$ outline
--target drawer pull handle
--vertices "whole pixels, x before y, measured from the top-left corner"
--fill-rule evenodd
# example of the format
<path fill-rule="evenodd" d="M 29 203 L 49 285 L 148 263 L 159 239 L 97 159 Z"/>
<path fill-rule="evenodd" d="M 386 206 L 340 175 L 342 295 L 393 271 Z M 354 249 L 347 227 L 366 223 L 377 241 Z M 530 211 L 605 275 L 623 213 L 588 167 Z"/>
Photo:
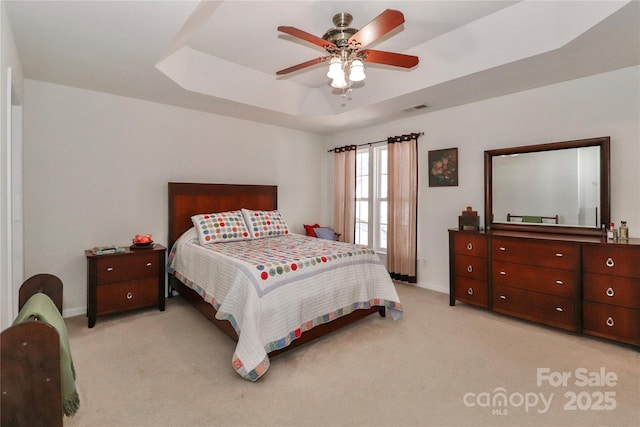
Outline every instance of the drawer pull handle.
<path fill-rule="evenodd" d="M 472 265 L 470 265 L 467 267 L 467 271 L 470 273 L 474 272 L 473 271 L 473 269 Z"/>
<path fill-rule="evenodd" d="M 606 320 L 606 322 L 607 326 L 612 327 L 616 324 L 615 323 L 612 317 L 608 317 Z"/>
<path fill-rule="evenodd" d="M 129 300 L 133 298 L 133 294 L 130 292 L 129 292 L 126 294 L 126 298 Z"/>
<path fill-rule="evenodd" d="M 506 251 L 506 248 L 504 247 L 499 247 L 499 250 L 502 251 Z"/>
<path fill-rule="evenodd" d="M 149 262 L 146 264 L 146 267 L 149 267 L 153 265 L 151 264 L 153 263 Z"/>
<path fill-rule="evenodd" d="M 472 243 L 468 243 L 467 246 L 467 250 L 471 251 L 473 248 L 473 247 Z"/>
<path fill-rule="evenodd" d="M 473 293 L 474 293 L 472 288 L 469 288 L 467 292 L 469 295 L 473 295 Z"/>
<path fill-rule="evenodd" d="M 555 256 L 558 257 L 563 257 L 563 254 L 561 253 L 556 253 Z"/>
<path fill-rule="evenodd" d="M 606 291 L 606 295 L 610 297 L 613 297 L 615 294 L 614 290 L 612 289 L 614 288 L 609 287 Z"/>
<path fill-rule="evenodd" d="M 109 267 L 105 270 L 109 272 L 114 270 L 114 268 L 113 267 Z"/>
<path fill-rule="evenodd" d="M 499 298 L 505 300 L 508 298 L 504 295 L 500 295 Z"/>
<path fill-rule="evenodd" d="M 614 267 L 615 264 L 613 259 L 612 258 L 608 258 L 606 261 L 606 266 L 609 267 Z"/>
<path fill-rule="evenodd" d="M 506 272 L 504 271 L 500 271 L 499 274 L 502 275 L 506 275 Z"/>
<path fill-rule="evenodd" d="M 564 311 L 563 308 L 559 307 L 556 307 L 555 310 L 559 312 L 563 312 Z"/>
<path fill-rule="evenodd" d="M 555 283 L 559 285 L 563 285 L 564 284 L 563 281 L 559 280 L 556 280 Z"/>

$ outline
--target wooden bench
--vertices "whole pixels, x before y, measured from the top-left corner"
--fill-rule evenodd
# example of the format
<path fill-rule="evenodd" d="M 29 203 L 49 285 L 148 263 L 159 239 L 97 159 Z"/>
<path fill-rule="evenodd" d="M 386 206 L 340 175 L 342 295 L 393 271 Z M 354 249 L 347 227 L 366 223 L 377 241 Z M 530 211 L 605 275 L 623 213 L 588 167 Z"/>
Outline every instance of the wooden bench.
<path fill-rule="evenodd" d="M 60 336 L 55 328 L 34 318 L 30 320 L 10 327 L 3 331 L 0 336 L 1 356 L 0 377 L 1 393 L 1 426 L 27 427 L 63 427 L 63 409 L 61 383 Z M 55 275 L 39 274 L 25 281 L 19 291 L 19 309 L 33 294 L 41 292 L 49 296 L 62 314 L 63 283 Z"/>

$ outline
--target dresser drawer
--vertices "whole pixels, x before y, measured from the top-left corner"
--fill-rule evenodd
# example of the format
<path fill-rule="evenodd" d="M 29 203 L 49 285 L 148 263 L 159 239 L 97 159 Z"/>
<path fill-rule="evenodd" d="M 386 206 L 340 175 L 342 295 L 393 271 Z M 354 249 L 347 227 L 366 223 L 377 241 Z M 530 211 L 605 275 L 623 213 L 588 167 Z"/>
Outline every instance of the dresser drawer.
<path fill-rule="evenodd" d="M 587 301 L 585 301 L 583 307 L 583 332 L 594 335 L 609 338 L 628 343 L 640 345 L 640 310 Z"/>
<path fill-rule="evenodd" d="M 512 263 L 501 261 L 493 261 L 492 266 L 492 284 L 520 288 L 543 293 L 571 298 L 575 298 L 574 272 L 567 270 L 548 268 Z"/>
<path fill-rule="evenodd" d="M 97 287 L 97 308 L 98 314 L 107 314 L 139 308 L 158 304 L 159 295 L 158 282 L 158 278 L 155 277 L 111 284 Z"/>
<path fill-rule="evenodd" d="M 97 284 L 99 285 L 127 280 L 137 279 L 149 277 L 156 277 L 159 273 L 159 256 L 154 250 L 148 253 L 134 254 L 127 254 L 126 256 L 110 255 L 104 256 L 96 260 L 97 272 Z"/>
<path fill-rule="evenodd" d="M 492 239 L 492 255 L 494 260 L 520 263 L 555 268 L 571 270 L 575 268 L 577 256 L 579 255 L 577 246 L 569 243 L 542 242 L 529 239 L 512 239 L 501 237 L 496 237 Z"/>
<path fill-rule="evenodd" d="M 486 258 L 487 254 L 487 239 L 485 235 L 481 234 L 468 232 L 469 233 L 459 232 L 455 234 L 454 249 L 456 254 L 466 255 L 478 257 Z"/>
<path fill-rule="evenodd" d="M 631 308 L 640 309 L 640 279 L 591 273 L 585 273 L 583 280 L 583 298 L 586 300 Z"/>
<path fill-rule="evenodd" d="M 568 330 L 577 331 L 579 326 L 576 323 L 576 303 L 573 299 L 539 293 L 521 289 L 502 286 L 494 286 L 492 302 L 494 311 Z"/>
<path fill-rule="evenodd" d="M 640 246 L 631 246 L 602 244 L 600 245 L 587 245 L 583 246 L 583 270 L 587 272 L 606 274 L 629 277 L 640 278 Z"/>
<path fill-rule="evenodd" d="M 455 270 L 456 276 L 466 277 L 466 278 L 485 281 L 487 280 L 487 260 L 484 258 L 471 257 L 471 256 L 458 255 L 455 259 Z"/>
<path fill-rule="evenodd" d="M 487 282 L 485 281 L 475 280 L 463 277 L 456 277 L 455 297 L 459 300 L 475 305 L 483 307 L 488 307 L 488 297 Z"/>

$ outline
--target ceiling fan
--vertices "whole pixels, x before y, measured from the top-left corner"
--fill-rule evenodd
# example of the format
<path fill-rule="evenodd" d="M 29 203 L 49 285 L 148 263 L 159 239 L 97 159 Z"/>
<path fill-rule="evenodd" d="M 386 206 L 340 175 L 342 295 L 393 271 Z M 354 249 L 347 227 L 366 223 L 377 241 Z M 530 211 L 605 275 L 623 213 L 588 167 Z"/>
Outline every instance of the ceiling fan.
<path fill-rule="evenodd" d="M 419 58 L 415 56 L 369 49 L 363 49 L 371 43 L 404 23 L 404 16 L 400 11 L 388 9 L 380 14 L 360 30 L 349 27 L 353 18 L 349 13 L 340 13 L 335 15 L 332 20 L 335 27 L 328 30 L 321 38 L 296 28 L 288 26 L 278 26 L 278 31 L 282 32 L 309 42 L 325 49 L 328 55 L 310 60 L 279 71 L 275 74 L 283 75 L 327 61 L 331 62 L 327 76 L 333 79 L 331 86 L 340 89 L 350 88 L 351 82 L 363 81 L 365 77 L 363 62 L 375 63 L 405 68 L 412 68 L 418 64 Z"/>

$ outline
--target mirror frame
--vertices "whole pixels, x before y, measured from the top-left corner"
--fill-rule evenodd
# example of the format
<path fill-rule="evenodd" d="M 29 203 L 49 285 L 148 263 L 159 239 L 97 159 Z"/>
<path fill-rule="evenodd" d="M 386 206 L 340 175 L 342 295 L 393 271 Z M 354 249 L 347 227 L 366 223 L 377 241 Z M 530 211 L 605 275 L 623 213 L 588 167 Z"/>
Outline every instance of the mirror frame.
<path fill-rule="evenodd" d="M 484 159 L 485 181 L 485 227 L 489 230 L 507 230 L 564 234 L 599 236 L 603 235 L 603 229 L 592 227 L 512 223 L 493 223 L 493 200 L 492 179 L 493 175 L 492 164 L 493 157 L 506 155 L 559 150 L 595 146 L 600 147 L 600 194 L 601 226 L 607 228 L 610 222 L 610 136 L 558 142 L 489 150 L 485 151 Z"/>

